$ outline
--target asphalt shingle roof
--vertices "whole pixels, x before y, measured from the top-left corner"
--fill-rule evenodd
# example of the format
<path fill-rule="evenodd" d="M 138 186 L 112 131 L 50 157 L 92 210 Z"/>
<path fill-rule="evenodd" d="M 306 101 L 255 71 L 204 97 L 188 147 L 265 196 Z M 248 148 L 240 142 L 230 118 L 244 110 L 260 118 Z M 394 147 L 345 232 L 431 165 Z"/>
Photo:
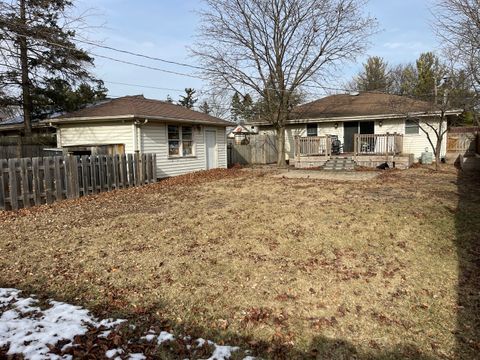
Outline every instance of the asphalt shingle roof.
<path fill-rule="evenodd" d="M 141 95 L 136 96 L 127 96 L 115 99 L 106 100 L 77 111 L 59 116 L 55 119 L 91 118 L 106 117 L 112 118 L 124 116 L 132 116 L 141 118 L 146 117 L 159 117 L 167 119 L 171 119 L 199 121 L 216 125 L 231 126 L 232 123 L 207 114 L 188 109 L 184 107 L 163 101 L 147 99 Z"/>

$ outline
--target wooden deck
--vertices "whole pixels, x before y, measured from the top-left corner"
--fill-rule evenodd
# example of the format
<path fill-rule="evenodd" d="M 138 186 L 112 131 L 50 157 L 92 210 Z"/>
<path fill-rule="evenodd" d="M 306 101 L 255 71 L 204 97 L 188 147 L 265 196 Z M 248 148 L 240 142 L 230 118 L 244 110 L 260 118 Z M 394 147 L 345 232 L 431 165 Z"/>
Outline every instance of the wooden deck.
<path fill-rule="evenodd" d="M 392 167 L 403 168 L 407 168 L 413 164 L 413 154 L 403 154 L 403 134 L 354 134 L 354 153 L 348 153 L 332 154 L 332 136 L 303 137 L 295 137 L 295 158 L 293 161 L 296 168 L 304 168 L 321 167 L 334 156 L 347 157 L 351 157 L 357 165 L 367 167 L 375 167 L 386 162 Z"/>

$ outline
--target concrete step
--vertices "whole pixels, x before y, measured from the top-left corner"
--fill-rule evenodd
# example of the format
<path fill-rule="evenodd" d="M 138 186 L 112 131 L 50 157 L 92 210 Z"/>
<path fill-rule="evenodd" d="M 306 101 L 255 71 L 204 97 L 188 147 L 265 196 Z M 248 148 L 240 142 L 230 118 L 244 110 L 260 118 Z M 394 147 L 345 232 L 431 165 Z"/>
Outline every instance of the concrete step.
<path fill-rule="evenodd" d="M 355 162 L 349 157 L 333 157 L 327 161 L 323 167 L 324 170 L 333 171 L 350 171 L 355 169 Z"/>

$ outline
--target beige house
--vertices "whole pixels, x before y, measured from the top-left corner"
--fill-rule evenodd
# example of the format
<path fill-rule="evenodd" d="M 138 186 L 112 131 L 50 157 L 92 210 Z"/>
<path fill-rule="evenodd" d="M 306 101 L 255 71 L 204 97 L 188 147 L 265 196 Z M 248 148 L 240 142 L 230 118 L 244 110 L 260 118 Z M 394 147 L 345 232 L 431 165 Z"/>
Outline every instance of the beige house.
<path fill-rule="evenodd" d="M 78 111 L 47 120 L 48 123 L 56 128 L 58 146 L 65 153 L 81 155 L 98 154 L 157 153 L 157 176 L 161 178 L 202 170 L 227 167 L 227 154 L 226 129 L 231 123 L 212 116 L 162 101 L 147 99 L 142 96 L 127 96 L 120 98 L 106 100 Z"/>
<path fill-rule="evenodd" d="M 430 103 L 399 96 L 380 93 L 356 93 L 350 94 L 333 95 L 296 107 L 287 123 L 286 134 L 286 158 L 298 167 L 306 167 L 323 166 L 333 155 L 350 156 L 358 165 L 369 166 L 376 166 L 383 162 L 396 163 L 397 167 L 407 167 L 420 159 L 424 152 L 434 152 L 425 131 L 429 134 L 432 141 L 436 142 L 435 129 L 439 129 L 441 116 L 439 111 L 434 109 Z M 274 133 L 273 128 L 264 122 L 258 121 L 250 123 L 259 127 L 259 133 Z M 458 116 L 462 110 L 453 110 L 446 113 L 447 117 Z M 441 157 L 446 155 L 446 136 L 443 138 Z M 340 144 L 339 152 L 335 147 L 331 144 Z M 441 127 L 446 129 L 446 120 Z"/>

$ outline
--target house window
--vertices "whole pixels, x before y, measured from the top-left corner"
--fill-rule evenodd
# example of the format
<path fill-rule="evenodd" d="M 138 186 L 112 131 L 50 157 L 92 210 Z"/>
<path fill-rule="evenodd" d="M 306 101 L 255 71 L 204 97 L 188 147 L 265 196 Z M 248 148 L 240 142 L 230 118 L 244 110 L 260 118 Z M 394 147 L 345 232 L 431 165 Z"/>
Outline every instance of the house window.
<path fill-rule="evenodd" d="M 169 156 L 193 156 L 193 126 L 186 126 L 168 125 L 168 140 Z"/>
<path fill-rule="evenodd" d="M 189 156 L 193 155 L 193 128 L 190 126 L 182 126 L 182 130 L 181 134 L 182 138 L 182 155 L 185 156 Z"/>
<path fill-rule="evenodd" d="M 411 120 L 406 120 L 405 123 L 405 134 L 419 134 L 419 125 L 417 121 Z"/>
<path fill-rule="evenodd" d="M 317 124 L 307 124 L 307 136 L 318 136 L 318 129 Z"/>

